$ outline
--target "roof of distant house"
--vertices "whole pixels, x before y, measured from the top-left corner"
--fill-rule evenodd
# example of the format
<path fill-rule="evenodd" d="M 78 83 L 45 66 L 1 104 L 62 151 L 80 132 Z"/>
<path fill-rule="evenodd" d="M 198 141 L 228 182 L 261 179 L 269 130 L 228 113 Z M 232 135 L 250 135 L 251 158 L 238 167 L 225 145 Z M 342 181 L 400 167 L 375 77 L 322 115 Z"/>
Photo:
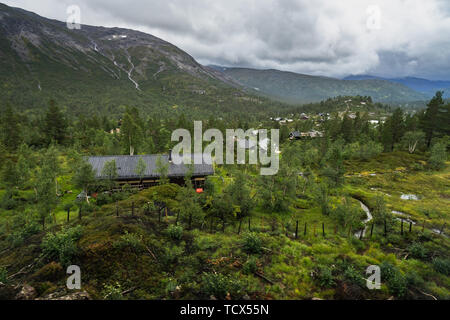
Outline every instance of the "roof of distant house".
<path fill-rule="evenodd" d="M 168 177 L 184 177 L 188 172 L 191 166 L 182 164 L 177 165 L 172 162 L 169 162 L 169 155 L 137 155 L 133 156 L 125 155 L 119 155 L 117 156 L 92 156 L 87 159 L 96 173 L 96 177 L 100 179 L 105 178 L 102 174 L 102 171 L 105 163 L 115 160 L 117 169 L 118 179 L 136 179 L 140 177 L 136 172 L 136 168 L 139 160 L 141 157 L 146 165 L 146 169 L 143 178 L 159 178 L 160 174 L 157 169 L 157 160 L 160 156 L 163 164 L 168 165 Z M 213 166 L 204 162 L 201 164 L 195 164 L 191 165 L 193 177 L 200 176 L 213 175 L 214 171 Z"/>

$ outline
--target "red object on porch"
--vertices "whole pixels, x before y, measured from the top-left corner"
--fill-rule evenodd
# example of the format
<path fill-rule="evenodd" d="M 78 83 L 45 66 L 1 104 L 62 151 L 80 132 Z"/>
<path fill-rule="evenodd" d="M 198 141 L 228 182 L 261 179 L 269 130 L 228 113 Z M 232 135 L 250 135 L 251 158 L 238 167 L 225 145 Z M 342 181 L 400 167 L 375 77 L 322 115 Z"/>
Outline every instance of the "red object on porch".
<path fill-rule="evenodd" d="M 204 189 L 203 191 L 203 188 L 197 188 L 196 191 L 198 193 L 203 193 Z"/>

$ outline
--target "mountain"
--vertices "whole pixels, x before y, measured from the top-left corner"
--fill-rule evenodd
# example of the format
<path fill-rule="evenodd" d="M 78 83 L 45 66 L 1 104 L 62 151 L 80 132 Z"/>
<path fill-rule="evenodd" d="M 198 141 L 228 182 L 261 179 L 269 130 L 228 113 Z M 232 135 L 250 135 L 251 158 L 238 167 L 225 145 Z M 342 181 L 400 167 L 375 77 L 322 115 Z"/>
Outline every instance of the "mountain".
<path fill-rule="evenodd" d="M 444 97 L 450 98 L 450 81 L 436 80 L 431 80 L 420 78 L 413 77 L 393 78 L 385 78 L 368 75 L 351 75 L 343 79 L 346 80 L 362 80 L 373 79 L 384 80 L 389 81 L 395 83 L 399 83 L 408 87 L 418 92 L 425 94 L 429 98 L 435 95 L 436 91 L 444 91 Z"/>
<path fill-rule="evenodd" d="M 402 84 L 392 82 L 380 79 L 350 80 L 342 80 L 334 78 L 307 75 L 275 70 L 260 70 L 244 68 L 229 68 L 217 66 L 210 66 L 230 77 L 239 83 L 263 95 L 282 101 L 290 103 L 300 103 L 317 102 L 329 98 L 337 96 L 371 96 L 374 101 L 386 103 L 403 103 L 424 100 L 428 97 L 423 94 L 415 91 Z"/>
<path fill-rule="evenodd" d="M 200 111 L 209 108 L 221 108 L 225 110 L 244 95 L 239 85 L 222 73 L 197 63 L 190 55 L 168 42 L 148 34 L 128 29 L 97 27 L 82 25 L 80 30 L 70 30 L 64 22 L 47 19 L 30 12 L 0 4 L 0 93 L 3 102 L 9 103 L 18 108 L 37 113 L 52 99 L 69 112 L 77 114 L 95 112 L 120 113 L 124 105 L 136 106 L 145 111 L 152 111 L 161 113 L 177 112 L 171 107 L 180 104 Z M 220 107 L 218 100 L 225 106 Z"/>

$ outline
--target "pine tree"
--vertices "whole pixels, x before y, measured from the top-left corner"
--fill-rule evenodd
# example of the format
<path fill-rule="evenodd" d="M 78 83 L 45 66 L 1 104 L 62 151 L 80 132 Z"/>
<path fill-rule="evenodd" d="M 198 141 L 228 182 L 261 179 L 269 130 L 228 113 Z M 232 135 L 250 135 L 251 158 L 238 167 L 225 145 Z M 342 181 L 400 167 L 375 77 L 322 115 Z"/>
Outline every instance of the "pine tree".
<path fill-rule="evenodd" d="M 434 136 L 436 128 L 436 125 L 438 118 L 439 109 L 444 105 L 443 96 L 443 91 L 438 91 L 435 95 L 430 101 L 427 105 L 427 108 L 422 117 L 421 121 L 421 125 L 422 129 L 425 133 L 426 144 L 428 148 L 431 146 L 431 142 Z"/>
<path fill-rule="evenodd" d="M 21 132 L 19 122 L 19 118 L 17 114 L 13 111 L 10 105 L 7 106 L 4 112 L 2 112 L 0 119 L 0 140 L 2 144 L 7 150 L 11 151 L 15 151 L 19 145 L 21 141 Z"/>
<path fill-rule="evenodd" d="M 48 110 L 45 117 L 44 126 L 44 132 L 47 138 L 47 142 L 50 143 L 53 141 L 56 143 L 61 144 L 63 143 L 66 137 L 66 133 L 67 125 L 65 117 L 56 104 L 54 100 L 51 100 L 49 106 Z"/>

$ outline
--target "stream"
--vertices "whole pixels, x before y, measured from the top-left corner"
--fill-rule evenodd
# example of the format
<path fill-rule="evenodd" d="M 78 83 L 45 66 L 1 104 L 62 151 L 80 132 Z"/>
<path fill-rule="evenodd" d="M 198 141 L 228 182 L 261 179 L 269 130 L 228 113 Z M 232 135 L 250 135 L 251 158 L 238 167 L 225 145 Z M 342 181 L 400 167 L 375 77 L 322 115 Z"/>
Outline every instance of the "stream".
<path fill-rule="evenodd" d="M 362 231 L 363 232 L 362 237 L 365 237 L 367 232 L 368 227 L 368 223 L 372 221 L 373 220 L 373 216 L 370 211 L 370 210 L 364 203 L 357 199 L 356 200 L 360 203 L 362 210 L 366 213 L 367 217 L 364 221 L 364 225 L 365 225 L 364 229 Z M 393 214 L 397 216 L 396 220 L 400 221 L 404 221 L 407 223 L 411 223 L 416 226 L 416 222 L 412 220 L 409 216 L 404 213 L 397 211 L 392 211 Z M 437 235 L 440 235 L 444 237 L 448 237 L 445 233 L 440 231 L 441 230 L 434 228 L 428 229 L 433 233 Z M 360 230 L 353 235 L 358 238 L 362 235 L 361 234 L 361 230 Z"/>
<path fill-rule="evenodd" d="M 372 222 L 373 217 L 369 209 L 364 203 L 359 200 L 358 200 L 361 206 L 362 210 L 366 213 L 367 217 L 364 221 L 364 224 L 365 226 L 362 232 L 362 237 L 365 237 L 368 227 L 368 224 L 371 220 Z M 361 230 L 356 233 L 355 232 L 355 237 L 359 237 L 358 238 L 361 236 Z"/>
<path fill-rule="evenodd" d="M 128 77 L 131 82 L 135 85 L 136 89 L 140 91 L 139 85 L 135 80 L 131 78 L 131 75 L 133 71 L 135 68 L 135 67 L 131 60 L 131 58 L 128 54 L 127 59 L 128 57 L 128 61 L 131 65 L 131 68 L 128 73 Z"/>

